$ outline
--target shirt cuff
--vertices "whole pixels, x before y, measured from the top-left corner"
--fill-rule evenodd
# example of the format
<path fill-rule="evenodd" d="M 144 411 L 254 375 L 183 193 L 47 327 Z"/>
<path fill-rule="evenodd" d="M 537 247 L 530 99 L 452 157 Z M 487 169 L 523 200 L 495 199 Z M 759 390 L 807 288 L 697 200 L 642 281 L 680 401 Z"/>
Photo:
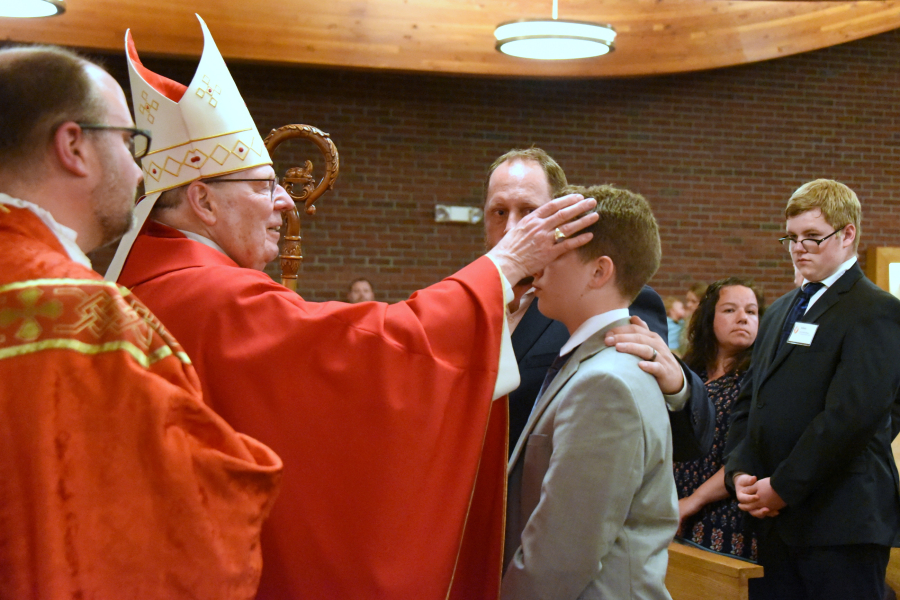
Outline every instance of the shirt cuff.
<path fill-rule="evenodd" d="M 683 369 L 682 368 L 683 381 L 683 385 L 680 391 L 672 395 L 664 395 L 664 399 L 668 409 L 671 412 L 677 412 L 682 410 L 685 406 L 690 396 L 688 385 L 688 379 L 684 374 Z"/>
<path fill-rule="evenodd" d="M 493 257 L 487 255 L 497 269 L 503 290 L 503 301 L 504 307 L 498 373 L 493 395 L 494 400 L 502 397 L 519 387 L 520 383 L 520 376 L 512 345 L 508 322 L 508 304 L 514 300 L 514 294 L 510 283 L 500 269 Z"/>

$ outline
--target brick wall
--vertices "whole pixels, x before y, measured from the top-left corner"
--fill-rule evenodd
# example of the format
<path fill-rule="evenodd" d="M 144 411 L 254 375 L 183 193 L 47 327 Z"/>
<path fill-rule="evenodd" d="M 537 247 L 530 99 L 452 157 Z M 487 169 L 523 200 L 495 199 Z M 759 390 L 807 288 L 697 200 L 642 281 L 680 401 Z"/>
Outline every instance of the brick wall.
<path fill-rule="evenodd" d="M 825 176 L 844 181 L 860 195 L 864 214 L 861 259 L 868 245 L 900 245 L 900 207 L 895 199 L 900 186 L 900 30 L 833 48 L 758 64 L 686 75 L 624 80 L 508 80 L 359 72 L 233 64 L 232 72 L 261 131 L 294 122 L 313 124 L 330 133 L 341 155 L 341 175 L 335 190 L 320 201 L 318 215 L 304 220 L 304 262 L 299 289 L 306 299 L 341 299 L 348 282 L 359 275 L 371 278 L 379 299 L 394 301 L 449 274 L 480 255 L 484 246 L 481 226 L 434 223 L 434 206 L 437 202 L 481 206 L 483 172 L 495 157 L 513 147 L 539 145 L 560 161 L 572 184 L 614 183 L 644 194 L 654 207 L 662 232 L 663 264 L 652 283 L 661 294 L 681 294 L 689 281 L 733 275 L 751 276 L 764 283 L 769 301 L 791 288 L 790 259 L 775 241 L 783 228 L 782 207 L 793 190 L 807 180 Z M 186 83 L 192 75 L 192 62 L 147 59 L 146 66 Z M 105 62 L 121 82 L 126 82 L 123 58 L 110 55 Z M 282 169 L 301 152 L 280 150 L 276 159 Z"/>

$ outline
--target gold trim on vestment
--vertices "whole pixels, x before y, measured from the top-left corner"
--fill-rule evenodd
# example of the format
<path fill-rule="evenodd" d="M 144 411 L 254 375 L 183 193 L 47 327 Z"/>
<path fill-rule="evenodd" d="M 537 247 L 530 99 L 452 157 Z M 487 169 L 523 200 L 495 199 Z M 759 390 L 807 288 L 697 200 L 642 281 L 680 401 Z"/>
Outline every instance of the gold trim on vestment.
<path fill-rule="evenodd" d="M 102 280 L 88 279 L 33 279 L 8 284 L 0 287 L 0 294 L 4 292 L 32 287 L 47 286 L 94 286 L 105 287 L 117 291 L 124 297 L 131 293 L 128 289 L 112 282 L 107 282 Z"/>
<path fill-rule="evenodd" d="M 6 348 L 0 348 L 0 359 L 12 358 L 46 350 L 59 349 L 71 350 L 86 355 L 96 355 L 109 352 L 123 351 L 132 356 L 136 362 L 146 369 L 157 362 L 170 356 L 174 356 L 186 364 L 191 364 L 187 355 L 182 352 L 174 352 L 170 346 L 163 346 L 151 354 L 145 354 L 132 343 L 127 341 L 117 341 L 100 344 L 92 344 L 70 339 L 59 338 L 38 342 L 28 343 Z"/>

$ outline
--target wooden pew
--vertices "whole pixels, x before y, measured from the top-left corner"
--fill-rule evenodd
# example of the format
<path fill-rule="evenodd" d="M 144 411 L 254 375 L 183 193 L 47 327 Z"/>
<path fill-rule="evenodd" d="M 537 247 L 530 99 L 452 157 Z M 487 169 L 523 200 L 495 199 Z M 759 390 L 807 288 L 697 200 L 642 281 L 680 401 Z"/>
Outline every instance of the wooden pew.
<path fill-rule="evenodd" d="M 723 556 L 679 543 L 674 542 L 669 545 L 669 556 L 666 583 L 669 592 L 674 600 L 748 600 L 748 579 L 763 576 L 763 567 L 745 561 Z"/>
<path fill-rule="evenodd" d="M 890 558 L 887 569 L 886 576 L 886 583 L 896 594 L 900 594 L 900 548 L 891 548 Z"/>
<path fill-rule="evenodd" d="M 900 595 L 900 548 L 892 548 L 886 574 L 886 583 L 896 594 Z M 892 449 L 895 461 L 900 469 L 900 435 L 892 442 Z"/>

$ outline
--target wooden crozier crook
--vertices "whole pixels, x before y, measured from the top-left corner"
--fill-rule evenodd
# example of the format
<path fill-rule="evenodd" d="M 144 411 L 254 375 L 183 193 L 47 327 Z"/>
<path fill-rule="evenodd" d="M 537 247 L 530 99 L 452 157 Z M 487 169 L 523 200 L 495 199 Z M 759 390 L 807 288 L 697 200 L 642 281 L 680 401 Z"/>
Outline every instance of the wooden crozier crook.
<path fill-rule="evenodd" d="M 328 133 L 323 132 L 317 128 L 309 125 L 292 124 L 273 129 L 264 140 L 270 157 L 274 156 L 274 151 L 283 141 L 296 138 L 307 139 L 316 145 L 325 159 L 326 173 L 317 186 L 312 174 L 313 168 L 312 162 L 307 160 L 303 167 L 291 167 L 286 171 L 283 182 L 285 189 L 295 203 L 292 209 L 283 212 L 284 236 L 283 253 L 279 256 L 281 260 L 282 284 L 292 290 L 296 291 L 299 269 L 302 261 L 301 242 L 301 224 L 297 202 L 304 202 L 306 215 L 315 215 L 316 209 L 313 203 L 327 191 L 332 189 L 339 172 L 339 159 L 338 152 Z"/>

